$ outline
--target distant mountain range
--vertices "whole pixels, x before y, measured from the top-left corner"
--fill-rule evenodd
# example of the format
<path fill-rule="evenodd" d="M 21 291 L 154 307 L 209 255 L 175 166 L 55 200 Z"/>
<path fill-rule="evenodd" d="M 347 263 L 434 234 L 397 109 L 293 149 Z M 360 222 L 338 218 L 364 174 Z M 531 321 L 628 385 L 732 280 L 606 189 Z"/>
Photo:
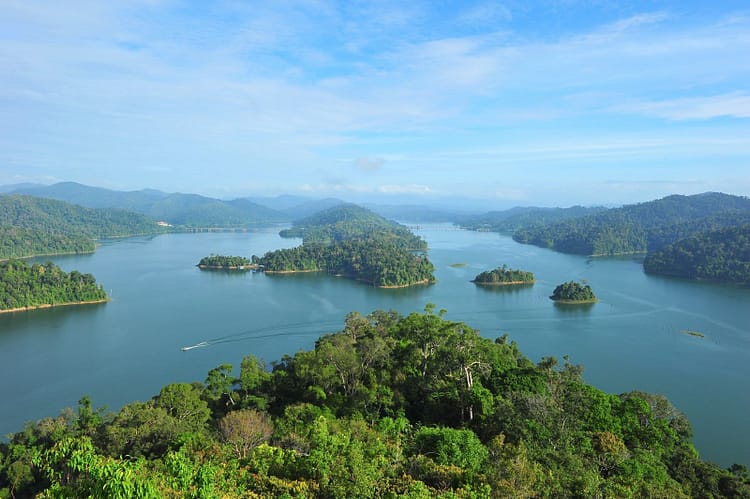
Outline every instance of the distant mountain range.
<path fill-rule="evenodd" d="M 301 196 L 285 195 L 274 197 L 252 197 L 223 200 L 194 194 L 168 193 L 152 189 L 132 191 L 121 191 L 89 186 L 73 182 L 62 182 L 53 185 L 23 184 L 0 186 L 0 193 L 10 193 L 55 199 L 89 208 L 118 208 L 146 215 L 156 220 L 175 225 L 194 227 L 239 227 L 263 224 L 289 222 L 307 217 L 323 210 L 348 203 L 340 199 L 334 198 L 319 199 Z M 390 205 L 366 204 L 368 208 L 386 218 L 418 222 L 452 222 L 459 216 L 456 212 L 418 205 Z"/>
<path fill-rule="evenodd" d="M 196 227 L 237 227 L 290 221 L 290 217 L 282 212 L 263 206 L 246 199 L 238 199 L 226 201 L 194 194 L 168 193 L 150 189 L 135 191 L 120 191 L 88 186 L 72 182 L 64 182 L 51 185 L 15 188 L 12 193 L 55 199 L 90 208 L 118 208 L 146 215 L 158 221 L 164 221 L 173 225 Z"/>

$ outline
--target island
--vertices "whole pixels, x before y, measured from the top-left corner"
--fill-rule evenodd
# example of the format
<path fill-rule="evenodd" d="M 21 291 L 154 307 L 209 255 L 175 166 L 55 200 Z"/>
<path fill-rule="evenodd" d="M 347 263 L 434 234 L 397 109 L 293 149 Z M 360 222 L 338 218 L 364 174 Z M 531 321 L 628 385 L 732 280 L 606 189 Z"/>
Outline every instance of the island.
<path fill-rule="evenodd" d="M 268 252 L 262 257 L 253 255 L 252 262 L 267 273 L 323 272 L 360 281 L 380 288 L 398 288 L 435 282 L 433 265 L 426 256 L 427 243 L 401 225 L 383 218 L 371 211 L 356 205 L 346 204 L 333 207 L 295 223 L 292 228 L 281 232 L 282 237 L 303 237 L 303 242 L 301 246 Z"/>
<path fill-rule="evenodd" d="M 253 265 L 250 259 L 239 256 L 211 255 L 209 256 L 203 257 L 197 265 L 201 269 L 239 270 L 249 270 L 253 268 L 257 268 L 257 265 Z"/>
<path fill-rule="evenodd" d="M 493 270 L 481 272 L 471 281 L 478 285 L 502 286 L 513 285 L 526 285 L 535 283 L 535 277 L 533 273 L 521 270 L 511 269 L 504 265 Z"/>
<path fill-rule="evenodd" d="M 101 285 L 97 285 L 94 277 L 90 274 L 83 274 L 75 270 L 67 273 L 51 262 L 29 265 L 21 260 L 9 260 L 0 263 L 0 313 L 24 311 L 57 306 L 100 303 L 110 300 Z"/>
<path fill-rule="evenodd" d="M 569 281 L 557 286 L 550 298 L 557 303 L 566 304 L 587 304 L 594 303 L 598 301 L 591 288 L 588 284 L 586 284 L 574 281 Z"/>

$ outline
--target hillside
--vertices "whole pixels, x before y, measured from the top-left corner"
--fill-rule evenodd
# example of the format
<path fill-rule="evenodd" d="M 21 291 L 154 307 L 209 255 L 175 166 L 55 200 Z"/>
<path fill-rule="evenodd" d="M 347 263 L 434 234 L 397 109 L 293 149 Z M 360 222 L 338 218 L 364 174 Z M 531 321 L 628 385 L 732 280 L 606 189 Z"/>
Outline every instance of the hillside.
<path fill-rule="evenodd" d="M 702 279 L 743 284 L 750 284 L 750 224 L 737 227 L 732 227 L 698 234 L 678 241 L 661 250 L 649 254 L 644 261 L 644 269 L 647 273 L 681 277 L 692 279 Z"/>
<path fill-rule="evenodd" d="M 523 228 L 516 231 L 512 237 L 518 242 L 550 248 L 562 252 L 589 255 L 610 255 L 636 253 L 644 253 L 706 229 L 738 225 L 747 220 L 750 213 L 750 199 L 719 193 L 706 193 L 692 196 L 673 195 L 658 200 L 611 209 L 597 214 L 537 227 Z"/>
<path fill-rule="evenodd" d="M 391 241 L 398 246 L 408 249 L 417 250 L 426 250 L 426 244 L 424 240 L 412 233 L 409 229 L 402 225 L 386 219 L 370 210 L 353 204 L 342 204 L 318 212 L 294 222 L 292 227 L 279 232 L 282 237 L 302 237 L 304 243 L 320 243 L 324 244 L 356 239 L 363 240 L 375 238 Z"/>
<path fill-rule="evenodd" d="M 47 186 L 17 189 L 17 193 L 60 200 L 92 208 L 119 208 L 143 214 L 157 220 L 162 220 L 174 225 L 197 227 L 237 227 L 282 222 L 290 220 L 287 215 L 245 199 L 238 199 L 227 201 L 201 196 L 196 194 L 168 193 L 149 189 L 136 191 L 119 191 L 87 186 L 72 182 L 65 182 Z"/>
<path fill-rule="evenodd" d="M 511 233 L 519 229 L 551 224 L 565 220 L 592 215 L 607 210 L 603 207 L 591 207 L 573 206 L 568 208 L 519 207 L 501 211 L 493 211 L 478 215 L 461 217 L 456 220 L 456 224 L 465 229 Z"/>
<path fill-rule="evenodd" d="M 341 331 L 319 338 L 313 349 L 282 357 L 269 372 L 252 354 L 243 358 L 238 375 L 229 363 L 210 370 L 204 382 L 168 384 L 147 402 L 131 402 L 113 415 L 94 408 L 90 398 L 82 397 L 77 410 L 31 424 L 0 445 L 0 497 L 410 497 L 414 498 L 525 497 L 570 497 L 747 498 L 750 490 L 747 468 L 738 464 L 727 470 L 701 460 L 692 444 L 689 420 L 662 396 L 635 391 L 609 395 L 583 381 L 581 366 L 547 356 L 534 364 L 506 337 L 487 339 L 466 324 L 445 320 L 428 304 L 425 314 L 376 311 L 367 316 L 350 312 Z"/>
<path fill-rule="evenodd" d="M 0 259 L 15 258 L 41 254 L 79 253 L 94 251 L 94 240 L 102 238 L 121 237 L 139 234 L 150 234 L 164 231 L 154 221 L 142 215 L 117 209 L 90 209 L 56 200 L 15 195 L 0 195 Z"/>
<path fill-rule="evenodd" d="M 279 232 L 284 237 L 300 237 L 304 240 L 301 246 L 268 252 L 261 257 L 253 256 L 252 261 L 263 268 L 267 273 L 277 273 L 322 271 L 354 279 L 379 287 L 402 287 L 435 282 L 434 267 L 425 254 L 427 247 L 426 242 L 401 225 L 383 218 L 367 209 L 351 204 L 346 204 L 327 209 L 296 222 L 293 227 Z"/>

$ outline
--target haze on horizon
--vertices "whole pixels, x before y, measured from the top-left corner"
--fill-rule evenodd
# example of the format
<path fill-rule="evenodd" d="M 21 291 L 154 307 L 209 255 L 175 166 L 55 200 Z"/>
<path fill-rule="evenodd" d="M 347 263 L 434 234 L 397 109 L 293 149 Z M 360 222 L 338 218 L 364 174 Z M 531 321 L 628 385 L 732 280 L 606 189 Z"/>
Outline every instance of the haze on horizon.
<path fill-rule="evenodd" d="M 449 197 L 495 200 L 500 206 L 525 205 L 618 204 L 650 200 L 667 195 L 718 191 L 747 196 L 750 190 L 750 9 L 746 2 L 646 1 L 603 2 L 570 0 L 479 2 L 268 2 L 141 0 L 51 2 L 8 0 L 0 15 L 0 184 L 74 182 L 120 190 L 152 188 L 227 197 L 287 194 L 430 204 Z"/>

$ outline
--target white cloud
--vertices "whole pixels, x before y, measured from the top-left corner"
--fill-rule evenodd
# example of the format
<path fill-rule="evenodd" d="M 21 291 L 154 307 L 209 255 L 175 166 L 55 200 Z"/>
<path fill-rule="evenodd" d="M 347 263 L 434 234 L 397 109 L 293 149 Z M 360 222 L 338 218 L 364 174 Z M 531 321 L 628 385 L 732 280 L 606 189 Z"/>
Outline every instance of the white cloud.
<path fill-rule="evenodd" d="M 705 97 L 694 97 L 635 103 L 620 107 L 621 110 L 674 120 L 684 120 L 707 119 L 721 117 L 750 118 L 750 96 L 742 92 L 735 92 L 727 94 Z"/>

